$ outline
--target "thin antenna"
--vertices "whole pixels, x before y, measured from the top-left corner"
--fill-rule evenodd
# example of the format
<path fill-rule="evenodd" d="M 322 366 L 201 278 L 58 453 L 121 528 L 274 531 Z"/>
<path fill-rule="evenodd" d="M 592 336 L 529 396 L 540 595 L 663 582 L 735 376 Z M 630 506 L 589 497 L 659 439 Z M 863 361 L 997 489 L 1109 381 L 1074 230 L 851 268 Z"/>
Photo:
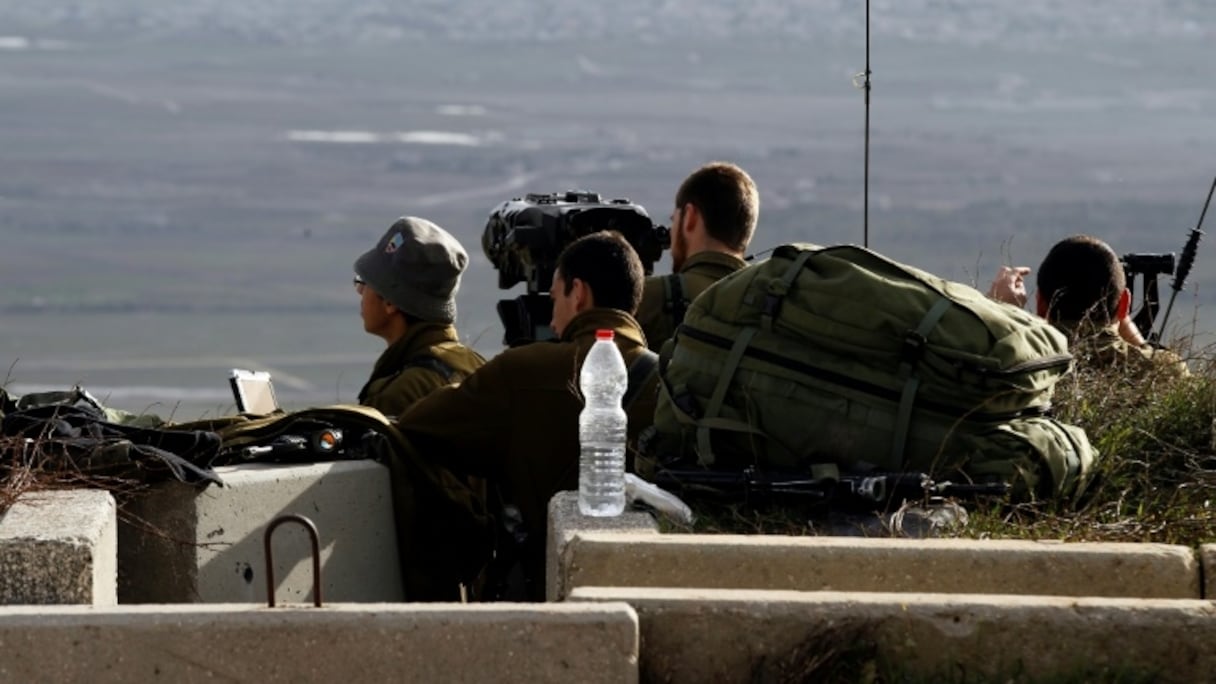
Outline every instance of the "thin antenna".
<path fill-rule="evenodd" d="M 1177 295 L 1183 288 L 1197 254 L 1198 243 L 1203 235 L 1202 226 L 1213 196 L 1216 192 L 1216 178 L 1214 178 L 1199 218 L 1197 225 L 1192 231 L 1184 248 L 1174 275 L 1171 296 L 1165 314 L 1162 318 L 1159 332 L 1153 332 L 1150 324 L 1149 339 L 1150 343 L 1158 342 L 1164 335 L 1167 323 Z"/>
<path fill-rule="evenodd" d="M 871 91 L 870 38 L 870 0 L 866 0 L 865 7 L 865 70 L 863 74 L 862 88 L 864 92 L 865 118 L 864 131 L 864 170 L 863 193 L 863 246 L 868 248 L 868 207 L 870 160 L 870 113 Z"/>

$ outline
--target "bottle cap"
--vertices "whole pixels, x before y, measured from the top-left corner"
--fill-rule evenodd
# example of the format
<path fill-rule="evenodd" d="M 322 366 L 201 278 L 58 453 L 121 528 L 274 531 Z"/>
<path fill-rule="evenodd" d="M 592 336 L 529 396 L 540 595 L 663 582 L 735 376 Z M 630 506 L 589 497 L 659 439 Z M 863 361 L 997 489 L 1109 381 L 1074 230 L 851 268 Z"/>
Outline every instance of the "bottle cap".
<path fill-rule="evenodd" d="M 614 340 L 614 331 L 610 329 L 598 329 L 596 332 L 596 340 Z"/>

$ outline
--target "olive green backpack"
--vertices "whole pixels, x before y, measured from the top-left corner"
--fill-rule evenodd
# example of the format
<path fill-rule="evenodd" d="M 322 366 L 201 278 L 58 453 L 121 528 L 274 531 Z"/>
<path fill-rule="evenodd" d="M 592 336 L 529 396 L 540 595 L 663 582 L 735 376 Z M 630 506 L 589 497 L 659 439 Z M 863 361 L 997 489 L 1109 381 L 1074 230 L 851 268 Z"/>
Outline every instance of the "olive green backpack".
<path fill-rule="evenodd" d="M 662 466 L 736 470 L 747 467 L 783 472 L 830 472 L 923 472 L 942 479 L 1009 482 L 1017 491 L 1056 496 L 1076 493 L 1088 480 L 1096 457 L 1083 430 L 1048 417 L 1053 386 L 1072 365 L 1065 337 L 1041 319 L 1015 307 L 995 302 L 972 288 L 893 261 L 861 247 L 793 244 L 777 248 L 770 258 L 719 281 L 694 301 L 675 337 L 665 345 L 660 366 L 660 399 L 638 468 L 643 476 Z"/>

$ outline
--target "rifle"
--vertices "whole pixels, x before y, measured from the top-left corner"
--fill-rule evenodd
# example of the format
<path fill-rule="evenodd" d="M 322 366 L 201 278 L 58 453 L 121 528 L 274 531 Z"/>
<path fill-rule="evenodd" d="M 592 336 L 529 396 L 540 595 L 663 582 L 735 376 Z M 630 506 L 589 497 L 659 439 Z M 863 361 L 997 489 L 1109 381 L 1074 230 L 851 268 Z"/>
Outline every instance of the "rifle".
<path fill-rule="evenodd" d="M 717 495 L 732 499 L 740 499 L 749 504 L 786 496 L 800 500 L 805 503 L 820 504 L 836 500 L 846 503 L 872 505 L 907 499 L 925 499 L 931 497 L 950 497 L 970 499 L 986 496 L 1003 496 L 1009 492 L 1008 483 L 955 483 L 948 481 L 936 481 L 924 472 L 906 472 L 842 473 L 834 477 L 800 476 L 794 473 L 771 474 L 751 466 L 739 471 L 724 471 L 700 469 L 658 469 L 652 481 L 664 489 Z"/>
<path fill-rule="evenodd" d="M 1216 178 L 1214 178 L 1196 227 L 1191 232 L 1185 245 L 1177 267 L 1171 287 L 1172 291 L 1166 311 L 1161 320 L 1160 329 L 1155 332 L 1150 329 L 1147 342 L 1157 344 L 1163 335 L 1178 292 L 1182 290 L 1196 257 L 1198 244 L 1203 234 L 1202 225 L 1216 188 Z"/>

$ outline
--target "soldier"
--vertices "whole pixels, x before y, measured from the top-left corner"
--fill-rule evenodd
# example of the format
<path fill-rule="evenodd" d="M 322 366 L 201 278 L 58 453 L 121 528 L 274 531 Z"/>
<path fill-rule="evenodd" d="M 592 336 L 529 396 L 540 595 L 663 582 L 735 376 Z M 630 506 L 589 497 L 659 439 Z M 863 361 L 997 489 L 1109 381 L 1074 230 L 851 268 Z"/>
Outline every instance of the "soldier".
<path fill-rule="evenodd" d="M 543 601 L 544 560 L 548 502 L 555 493 L 576 488 L 579 465 L 578 422 L 583 403 L 577 388 L 581 364 L 600 329 L 610 329 L 627 365 L 646 353 L 643 332 L 633 316 L 641 295 L 643 272 L 640 260 L 628 242 L 615 232 L 595 232 L 572 243 L 558 256 L 551 294 L 554 304 L 552 326 L 559 341 L 534 343 L 503 351 L 458 386 L 437 390 L 401 415 L 398 427 L 416 452 L 394 470 L 394 488 L 405 478 L 436 479 L 425 472 L 440 465 L 459 477 L 485 477 L 505 502 L 516 506 L 527 536 L 522 546 L 522 560 L 529 597 Z M 657 393 L 657 377 L 651 376 L 627 409 L 630 446 L 635 444 L 639 432 L 652 423 Z M 446 544 L 454 555 L 461 555 L 463 541 L 435 530 L 422 535 Z M 424 525 L 444 526 L 450 523 L 437 517 L 417 515 Z"/>
<path fill-rule="evenodd" d="M 1109 245 L 1095 237 L 1080 235 L 1064 239 L 1052 247 L 1040 266 L 1037 277 L 1036 311 L 1069 337 L 1071 349 L 1080 363 L 1093 367 L 1119 367 L 1138 373 L 1154 370 L 1177 376 L 1190 374 L 1185 364 L 1175 353 L 1148 345 L 1129 316 L 1131 300 L 1121 262 Z M 1029 267 L 1002 267 L 989 290 L 989 297 L 1019 306 L 1026 303 L 1025 277 L 1030 273 Z"/>
<path fill-rule="evenodd" d="M 416 401 L 439 387 L 462 379 L 484 364 L 482 356 L 459 342 L 454 325 L 456 314 L 455 297 L 468 257 L 458 241 L 434 223 L 420 218 L 404 217 L 396 221 L 374 247 L 358 258 L 354 265 L 356 290 L 361 296 L 361 313 L 365 331 L 384 339 L 388 345 L 375 364 L 371 376 L 358 395 L 361 404 L 373 407 L 390 416 L 397 416 Z"/>
<path fill-rule="evenodd" d="M 759 206 L 759 198 L 755 184 L 745 171 L 731 163 L 715 162 L 699 168 L 685 179 L 676 193 L 674 210 L 671 216 L 671 243 L 672 275 L 647 277 L 637 315 L 650 348 L 657 351 L 675 332 L 692 300 L 716 281 L 746 266 L 743 257 L 756 228 Z"/>

